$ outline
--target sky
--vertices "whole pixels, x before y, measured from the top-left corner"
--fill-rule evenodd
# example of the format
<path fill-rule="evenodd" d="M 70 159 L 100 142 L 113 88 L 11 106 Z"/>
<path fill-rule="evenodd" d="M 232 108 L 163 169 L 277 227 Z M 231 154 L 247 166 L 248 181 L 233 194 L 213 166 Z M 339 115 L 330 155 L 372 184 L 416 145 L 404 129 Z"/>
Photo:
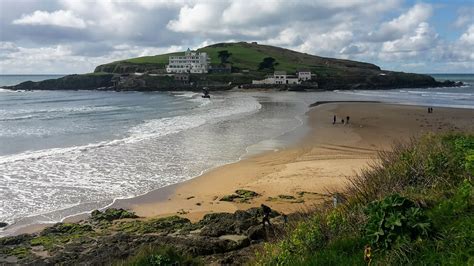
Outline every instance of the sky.
<path fill-rule="evenodd" d="M 219 42 L 256 41 L 261 44 L 273 45 L 320 56 L 349 59 L 377 64 L 384 69 L 408 72 L 427 73 L 474 73 L 474 0 L 419 1 L 397 0 L 244 0 L 135 0 L 0 0 L 0 74 L 63 74 L 92 72 L 97 65 L 128 58 L 194 49 Z"/>

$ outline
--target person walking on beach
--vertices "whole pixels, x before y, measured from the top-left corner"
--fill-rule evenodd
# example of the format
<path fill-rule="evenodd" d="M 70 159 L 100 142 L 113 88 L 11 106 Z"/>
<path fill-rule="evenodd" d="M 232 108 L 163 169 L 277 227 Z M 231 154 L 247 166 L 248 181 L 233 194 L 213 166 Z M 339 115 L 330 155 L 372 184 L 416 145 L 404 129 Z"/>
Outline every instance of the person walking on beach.
<path fill-rule="evenodd" d="M 336 122 L 336 118 L 337 120 L 336 115 L 334 115 L 333 120 L 333 126 Z"/>
<path fill-rule="evenodd" d="M 344 119 L 341 119 L 341 123 L 344 124 L 345 124 L 345 123 Z"/>
<path fill-rule="evenodd" d="M 263 204 L 261 204 L 262 211 L 263 213 L 263 217 L 262 222 L 264 229 L 265 227 L 265 223 L 268 223 L 269 226 L 271 226 L 270 220 L 270 216 L 271 212 L 272 211 L 270 207 Z"/>
<path fill-rule="evenodd" d="M 346 118 L 346 123 L 349 124 L 349 121 L 350 117 L 348 115 Z"/>

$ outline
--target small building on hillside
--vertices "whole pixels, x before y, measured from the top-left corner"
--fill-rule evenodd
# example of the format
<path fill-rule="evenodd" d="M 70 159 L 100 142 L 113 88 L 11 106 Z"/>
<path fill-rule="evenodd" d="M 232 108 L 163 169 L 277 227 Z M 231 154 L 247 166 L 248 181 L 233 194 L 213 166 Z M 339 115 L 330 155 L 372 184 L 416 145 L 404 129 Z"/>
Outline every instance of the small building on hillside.
<path fill-rule="evenodd" d="M 301 69 L 297 71 L 297 73 L 298 79 L 302 81 L 311 80 L 311 75 L 312 75 L 310 70 L 308 69 Z"/>
<path fill-rule="evenodd" d="M 203 52 L 191 51 L 188 47 L 188 49 L 183 56 L 169 56 L 169 63 L 166 67 L 166 72 L 169 73 L 208 73 L 210 59 L 207 54 L 208 53 Z"/>
<path fill-rule="evenodd" d="M 253 79 L 252 84 L 275 84 L 279 85 L 290 84 L 299 84 L 302 82 L 301 81 L 297 76 L 293 75 L 287 75 L 286 71 L 275 71 L 273 75 L 274 76 L 270 76 L 265 79 L 261 80 L 254 80 Z"/>

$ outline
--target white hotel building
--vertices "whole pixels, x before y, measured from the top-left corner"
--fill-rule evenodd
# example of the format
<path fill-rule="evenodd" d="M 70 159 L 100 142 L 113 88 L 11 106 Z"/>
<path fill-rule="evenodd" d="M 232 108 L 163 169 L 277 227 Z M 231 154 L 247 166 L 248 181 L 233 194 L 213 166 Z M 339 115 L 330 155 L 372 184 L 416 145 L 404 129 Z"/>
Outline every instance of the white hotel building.
<path fill-rule="evenodd" d="M 206 52 L 200 52 L 192 51 L 188 49 L 183 56 L 169 56 L 169 63 L 166 67 L 167 73 L 208 73 L 210 59 Z"/>

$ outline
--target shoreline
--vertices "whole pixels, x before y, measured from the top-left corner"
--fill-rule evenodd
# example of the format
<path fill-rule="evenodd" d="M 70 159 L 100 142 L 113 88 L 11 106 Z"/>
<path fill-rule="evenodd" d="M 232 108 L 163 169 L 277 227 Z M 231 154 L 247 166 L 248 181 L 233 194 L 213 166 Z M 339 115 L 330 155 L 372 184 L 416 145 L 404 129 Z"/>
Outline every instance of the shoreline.
<path fill-rule="evenodd" d="M 382 150 L 388 150 L 394 142 L 413 137 L 428 131 L 440 132 L 464 129 L 465 131 L 472 132 L 474 128 L 469 125 L 469 117 L 474 117 L 474 110 L 470 109 L 446 108 L 436 108 L 436 114 L 427 114 L 424 106 L 419 106 L 366 102 L 328 102 L 310 109 L 307 113 L 311 131 L 294 145 L 275 152 L 267 152 L 215 168 L 187 181 L 152 191 L 142 196 L 116 202 L 112 207 L 129 209 L 146 218 L 160 216 L 179 215 L 194 221 L 201 219 L 205 214 L 213 212 L 232 212 L 236 210 L 258 206 L 263 203 L 284 213 L 292 212 L 306 209 L 310 206 L 328 199 L 328 191 L 335 191 L 343 188 L 346 177 L 354 174 L 367 167 L 375 159 L 378 152 Z M 328 125 L 321 127 L 314 123 L 321 120 L 311 121 L 321 111 L 328 115 L 333 111 L 337 113 L 353 108 L 359 109 L 363 105 L 373 107 L 379 111 L 383 109 L 402 111 L 418 115 L 425 118 L 431 115 L 434 121 L 428 121 L 428 126 L 422 125 L 416 129 L 416 124 L 425 122 L 420 118 L 416 118 L 398 132 L 390 127 L 382 130 L 385 135 L 367 141 L 367 127 L 370 131 L 381 132 L 373 128 L 373 124 L 356 121 L 347 126 L 339 137 L 349 137 L 348 145 L 341 145 L 332 151 L 325 147 L 327 140 L 334 137 L 335 132 L 331 132 L 325 136 L 319 131 Z M 319 180 L 325 184 L 313 187 L 308 191 L 304 191 L 302 185 L 299 192 L 295 186 L 288 189 L 263 188 L 258 179 L 268 179 L 268 186 L 278 186 L 274 180 L 289 175 L 288 170 L 279 177 L 277 173 L 282 171 L 290 165 L 298 164 L 298 159 L 307 154 L 319 156 L 324 156 L 328 153 L 332 153 L 334 157 L 347 157 L 342 159 L 333 159 L 332 164 L 327 162 L 319 167 L 333 169 L 340 168 L 335 162 L 345 162 L 345 169 L 338 169 L 343 177 L 329 181 Z M 257 192 L 261 195 L 250 202 L 242 203 L 219 201 L 222 197 L 231 194 L 238 189 L 246 189 Z M 273 160 L 284 160 L 273 165 L 273 169 L 265 169 L 265 165 Z M 279 199 L 277 195 L 291 196 L 295 199 Z M 395 115 L 399 122 L 408 122 L 402 116 Z M 459 118 L 448 122 L 454 118 L 447 116 L 461 114 Z M 309 160 L 310 164 L 318 164 L 314 158 Z M 292 172 L 301 171 L 301 167 L 297 167 Z M 226 176 L 237 176 L 230 180 Z M 316 152 L 307 150 L 316 148 Z M 304 195 L 298 198 L 298 192 Z M 396 122 L 393 127 L 400 126 Z M 343 151 L 334 151 L 338 148 Z M 367 114 L 372 110 L 366 110 Z M 259 175 L 258 171 L 264 171 Z"/>
<path fill-rule="evenodd" d="M 425 107 L 382 103 L 362 102 L 326 102 L 312 108 L 306 113 L 308 124 L 312 129 L 306 135 L 295 144 L 281 150 L 266 152 L 248 157 L 207 171 L 202 174 L 184 182 L 157 189 L 136 197 L 115 200 L 107 207 L 130 209 L 145 218 L 166 216 L 178 214 L 195 222 L 207 213 L 216 212 L 232 212 L 238 209 L 247 209 L 264 203 L 284 213 L 306 210 L 311 206 L 329 199 L 328 192 L 342 189 L 347 176 L 352 175 L 368 165 L 375 157 L 377 152 L 382 149 L 389 149 L 392 142 L 411 136 L 398 132 L 399 139 L 388 136 L 390 141 L 376 141 L 372 143 L 364 142 L 364 130 L 366 125 L 352 116 L 350 125 L 331 125 L 332 115 L 325 121 L 330 124 L 329 131 L 322 135 L 322 130 L 328 130 L 327 124 L 319 125 L 322 116 L 327 116 L 334 112 L 344 112 L 348 109 L 360 109 L 361 105 L 365 105 L 369 110 L 375 106 L 379 109 L 402 110 L 427 117 Z M 303 167 L 315 168 L 316 165 L 320 168 L 338 169 L 340 177 L 328 181 L 320 176 L 319 181 L 323 183 L 309 188 L 300 184 L 300 188 L 305 187 L 309 191 L 299 190 L 294 186 L 287 189 L 280 189 L 274 188 L 286 183 L 278 179 L 284 178 L 292 173 L 301 173 Z M 235 189 L 249 189 L 262 195 L 245 203 L 218 201 L 224 196 L 233 193 Z M 339 143 L 351 145 L 339 145 L 339 151 L 324 146 L 329 137 L 349 137 L 349 143 Z M 442 108 L 436 108 L 434 115 L 447 117 L 445 113 L 470 113 L 474 118 L 474 110 L 470 109 Z M 52 223 L 22 227 L 18 229 L 13 235 L 37 232 Z M 350 155 L 355 158 L 336 159 L 326 160 L 311 158 L 305 162 L 300 160 L 303 156 L 327 156 L 327 154 L 337 157 Z M 83 214 L 64 219 L 68 222 L 77 222 L 89 215 Z M 278 198 L 278 195 L 293 196 L 293 199 Z M 450 128 L 445 126 L 434 131 L 445 131 Z M 343 127 L 342 132 L 333 132 L 335 128 Z M 232 181 L 224 176 L 237 175 Z M 411 130 L 414 125 L 410 123 L 405 129 Z M 337 163 L 345 162 L 343 169 Z M 466 130 L 470 132 L 474 130 L 472 126 Z M 267 181 L 263 187 L 260 181 Z M 273 160 L 280 161 L 272 165 Z M 257 173 L 256 168 L 264 172 Z M 292 182 L 299 183 L 293 177 Z M 453 125 L 460 121 L 455 120 Z M 209 186 L 214 186 L 210 191 Z M 355 127 L 363 125 L 362 128 Z M 302 196 L 297 195 L 302 192 Z"/>

